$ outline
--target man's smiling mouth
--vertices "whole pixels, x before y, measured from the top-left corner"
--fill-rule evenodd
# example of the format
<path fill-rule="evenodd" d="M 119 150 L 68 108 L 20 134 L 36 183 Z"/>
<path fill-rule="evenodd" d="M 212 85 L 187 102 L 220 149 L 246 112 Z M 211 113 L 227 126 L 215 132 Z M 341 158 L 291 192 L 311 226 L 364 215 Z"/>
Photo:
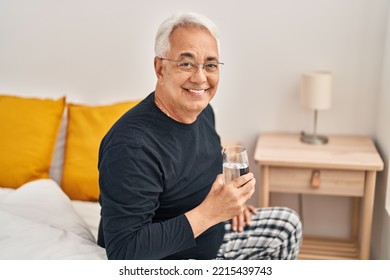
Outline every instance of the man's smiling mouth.
<path fill-rule="evenodd" d="M 207 89 L 186 89 L 185 87 L 185 90 L 193 94 L 199 95 L 203 94 L 209 90 Z"/>

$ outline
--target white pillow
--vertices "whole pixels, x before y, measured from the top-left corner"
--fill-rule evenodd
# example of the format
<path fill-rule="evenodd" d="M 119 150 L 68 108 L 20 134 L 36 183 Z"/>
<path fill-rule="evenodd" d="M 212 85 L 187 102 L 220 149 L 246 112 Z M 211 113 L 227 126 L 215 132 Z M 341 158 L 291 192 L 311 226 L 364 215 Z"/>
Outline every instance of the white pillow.
<path fill-rule="evenodd" d="M 55 148 L 49 171 L 49 175 L 53 180 L 59 184 L 61 183 L 62 175 L 64 160 L 64 155 L 66 138 L 67 122 L 67 107 L 66 107 L 63 114 L 59 131 L 57 137 Z"/>

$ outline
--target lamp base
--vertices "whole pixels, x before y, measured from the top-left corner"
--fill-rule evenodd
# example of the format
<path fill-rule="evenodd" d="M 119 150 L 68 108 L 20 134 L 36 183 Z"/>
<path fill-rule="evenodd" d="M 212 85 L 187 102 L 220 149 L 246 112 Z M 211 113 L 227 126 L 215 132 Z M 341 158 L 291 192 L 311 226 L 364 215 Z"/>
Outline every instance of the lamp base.
<path fill-rule="evenodd" d="M 303 132 L 302 131 L 300 140 L 305 143 L 317 145 L 322 145 L 328 143 L 328 139 L 326 136 L 313 134 L 306 134 Z"/>

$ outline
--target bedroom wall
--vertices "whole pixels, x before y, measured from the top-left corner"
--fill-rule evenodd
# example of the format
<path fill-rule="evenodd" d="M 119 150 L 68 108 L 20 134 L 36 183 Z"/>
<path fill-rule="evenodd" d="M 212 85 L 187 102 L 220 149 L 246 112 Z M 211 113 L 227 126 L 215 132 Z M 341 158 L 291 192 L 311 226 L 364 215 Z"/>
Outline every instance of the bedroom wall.
<path fill-rule="evenodd" d="M 77 0 L 61 1 L 39 0 L 0 0 L 0 92 L 27 96 L 56 97 L 66 95 L 69 102 L 89 104 L 103 104 L 144 97 L 153 90 L 155 83 L 153 68 L 153 45 L 155 32 L 162 20 L 176 11 L 193 11 L 205 14 L 219 25 L 221 33 L 221 61 L 225 62 L 218 93 L 212 103 L 216 112 L 217 128 L 222 138 L 227 142 L 242 141 L 253 155 L 257 134 L 267 131 L 310 131 L 312 127 L 312 112 L 301 107 L 298 97 L 300 74 L 305 71 L 319 69 L 332 70 L 334 77 L 334 95 L 332 108 L 319 114 L 318 130 L 322 133 L 359 134 L 371 135 L 381 145 L 384 152 L 389 152 L 388 135 L 380 135 L 385 126 L 384 118 L 388 118 L 388 107 L 383 108 L 383 94 L 381 78 L 384 73 L 382 64 L 385 42 L 386 20 L 388 16 L 388 0 L 350 0 L 279 0 L 275 1 L 259 0 L 202 0 L 194 1 L 172 0 L 159 1 L 145 0 Z M 304 197 L 305 233 L 324 233 L 336 236 L 348 236 L 350 200 L 343 198 L 327 198 L 319 200 L 312 197 Z M 297 197 L 280 195 L 272 197 L 275 203 L 285 203 L 297 209 Z M 252 171 L 259 177 L 257 165 L 251 161 Z M 377 253 L 378 257 L 390 258 L 389 253 Z M 383 215 L 383 208 L 379 206 L 375 211 Z M 307 213 L 315 213 L 315 219 Z M 257 203 L 255 196 L 251 202 Z"/>
<path fill-rule="evenodd" d="M 373 238 L 373 258 L 378 259 L 390 259 L 390 163 L 390 91 L 390 16 L 390 4 L 387 8 L 388 15 L 385 48 L 385 54 L 384 54 L 381 86 L 378 103 L 378 109 L 376 133 L 377 137 L 377 142 L 380 148 L 385 164 L 384 172 L 379 175 L 375 200 Z"/>

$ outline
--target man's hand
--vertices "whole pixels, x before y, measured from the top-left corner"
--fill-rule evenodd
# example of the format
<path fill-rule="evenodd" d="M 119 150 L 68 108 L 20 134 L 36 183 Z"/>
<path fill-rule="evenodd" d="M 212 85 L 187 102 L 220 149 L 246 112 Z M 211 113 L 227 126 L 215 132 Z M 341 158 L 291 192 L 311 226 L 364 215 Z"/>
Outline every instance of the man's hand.
<path fill-rule="evenodd" d="M 257 211 L 255 207 L 251 205 L 246 205 L 245 208 L 242 213 L 241 213 L 237 216 L 233 217 L 231 221 L 231 225 L 232 231 L 237 231 L 241 232 L 243 231 L 245 226 L 250 226 L 252 221 L 251 214 L 256 214 L 256 210 Z"/>
<path fill-rule="evenodd" d="M 185 214 L 192 228 L 195 237 L 199 236 L 199 235 L 210 227 L 222 221 L 228 221 L 234 218 L 237 219 L 237 227 L 239 228 L 251 221 L 250 214 L 251 210 L 247 210 L 246 201 L 254 194 L 256 180 L 255 179 L 253 173 L 248 173 L 225 185 L 223 183 L 223 174 L 218 175 L 212 186 L 210 191 L 203 202 L 198 206 Z M 238 222 L 240 220 L 245 222 Z"/>

